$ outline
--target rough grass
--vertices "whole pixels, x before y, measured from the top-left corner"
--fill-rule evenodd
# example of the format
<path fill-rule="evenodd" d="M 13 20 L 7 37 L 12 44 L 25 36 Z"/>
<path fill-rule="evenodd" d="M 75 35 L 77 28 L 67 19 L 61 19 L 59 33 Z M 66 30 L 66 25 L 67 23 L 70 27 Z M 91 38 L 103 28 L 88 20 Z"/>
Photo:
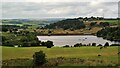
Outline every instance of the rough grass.
<path fill-rule="evenodd" d="M 109 23 L 117 23 L 120 22 L 120 20 L 97 20 L 96 22 L 109 22 Z M 94 22 L 95 22 L 95 21 Z"/>
<path fill-rule="evenodd" d="M 116 22 L 120 22 L 120 20 L 103 20 L 106 22 L 115 23 Z"/>
<path fill-rule="evenodd" d="M 55 58 L 50 58 L 46 60 L 48 61 L 44 64 L 39 66 L 42 67 L 52 67 L 56 66 L 57 67 L 72 66 L 118 66 L 118 64 L 113 62 L 109 62 L 104 60 L 88 59 L 74 58 L 70 58 L 59 57 Z M 33 59 L 12 59 L 10 60 L 4 60 L 2 64 L 4 65 L 2 66 L 30 66 L 30 67 L 34 66 Z"/>
<path fill-rule="evenodd" d="M 55 35 L 53 34 L 60 34 L 58 35 L 65 34 L 74 34 L 72 35 L 77 34 L 82 34 L 83 35 L 85 33 L 95 33 L 99 31 L 100 29 L 101 31 L 101 27 L 93 27 L 91 30 L 85 29 L 86 28 L 74 30 L 72 31 L 68 29 L 69 30 L 57 29 L 53 29 L 51 34 Z M 40 34 L 48 34 L 48 29 L 37 29 L 36 31 L 42 33 Z M 42 31 L 43 32 L 41 32 L 41 31 Z"/>
<path fill-rule="evenodd" d="M 100 48 L 100 47 L 89 46 L 77 47 L 76 48 L 74 47 L 65 48 L 59 47 L 48 48 L 44 47 L 18 47 L 20 48 L 9 47 L 1 46 L 2 50 L 3 64 L 3 65 L 22 66 L 27 66 L 25 65 L 30 66 L 33 64 L 32 59 L 32 55 L 36 52 L 40 51 L 41 49 L 46 55 L 46 57 L 48 61 L 44 66 L 49 66 L 47 67 L 55 66 L 59 66 L 60 68 L 63 67 L 63 68 L 67 66 L 83 66 L 83 67 L 87 65 L 88 66 L 114 66 L 118 65 L 118 48 L 117 46 L 109 47 L 101 49 Z M 102 56 L 98 56 L 99 53 Z"/>
<path fill-rule="evenodd" d="M 3 55 L 2 53 L 3 60 L 11 59 L 24 58 L 32 58 L 32 57 L 34 53 L 40 51 L 41 49 L 44 53 L 45 52 L 47 58 L 54 58 L 59 57 L 63 56 L 61 57 L 72 58 L 77 58 L 90 59 L 94 59 L 92 58 L 97 59 L 108 60 L 110 61 L 117 62 L 118 58 L 118 53 L 117 55 L 118 51 L 118 47 L 117 46 L 115 47 L 109 47 L 101 49 L 99 48 L 101 47 L 94 47 L 90 46 L 86 47 L 78 47 L 74 48 L 74 47 L 65 48 L 55 47 L 51 48 L 41 47 L 21 47 L 17 48 L 11 47 L 7 47 L 3 46 L 2 49 L 2 51 Z M 102 56 L 98 57 L 98 55 L 99 54 Z"/>

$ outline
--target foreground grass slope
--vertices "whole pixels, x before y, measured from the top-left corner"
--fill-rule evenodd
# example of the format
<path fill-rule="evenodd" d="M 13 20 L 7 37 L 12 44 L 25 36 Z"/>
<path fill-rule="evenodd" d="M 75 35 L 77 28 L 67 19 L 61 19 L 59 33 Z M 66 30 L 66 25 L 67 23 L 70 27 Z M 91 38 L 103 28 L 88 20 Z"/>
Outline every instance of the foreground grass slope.
<path fill-rule="evenodd" d="M 47 58 L 54 58 L 61 57 L 72 58 L 76 58 L 91 59 L 98 59 L 111 61 L 116 62 L 118 61 L 118 53 L 117 55 L 118 51 L 118 47 L 117 46 L 115 47 L 109 47 L 101 49 L 99 48 L 101 47 L 96 47 L 88 46 L 90 47 L 85 47 L 73 48 L 75 47 L 65 48 L 55 47 L 51 48 L 41 47 L 28 47 L 30 48 L 26 47 L 17 48 L 11 47 L 4 47 L 6 46 L 2 47 L 2 52 L 3 50 L 2 54 L 3 60 L 13 59 L 22 58 L 27 58 L 31 59 L 34 53 L 40 51 L 41 49 L 44 53 L 45 51 L 46 57 Z M 98 57 L 98 54 L 102 55 Z"/>

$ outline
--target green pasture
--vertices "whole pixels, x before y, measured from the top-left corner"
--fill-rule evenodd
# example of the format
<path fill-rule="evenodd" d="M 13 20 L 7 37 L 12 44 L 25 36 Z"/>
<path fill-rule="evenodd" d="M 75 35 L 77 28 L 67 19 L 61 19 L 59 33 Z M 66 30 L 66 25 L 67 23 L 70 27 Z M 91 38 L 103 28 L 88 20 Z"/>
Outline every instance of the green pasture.
<path fill-rule="evenodd" d="M 87 46 L 85 47 L 75 47 L 77 48 L 73 47 L 66 48 L 58 47 L 49 48 L 43 47 L 17 47 L 19 48 L 11 47 L 7 47 L 3 46 L 1 47 L 2 49 L 2 54 L 3 60 L 12 59 L 23 58 L 27 58 L 32 59 L 32 57 L 34 53 L 39 51 L 41 50 L 45 53 L 47 58 L 55 58 L 59 57 L 72 58 L 76 58 L 91 59 L 106 60 L 116 62 L 118 61 L 118 53 L 117 55 L 118 51 L 118 47 L 117 46 L 104 48 L 102 49 L 100 49 L 100 47 Z M 99 54 L 102 56 L 98 57 L 98 55 Z"/>
<path fill-rule="evenodd" d="M 112 23 L 116 23 L 120 22 L 120 20 L 98 20 L 95 22 L 107 22 Z"/>
<path fill-rule="evenodd" d="M 119 22 L 120 22 L 120 20 L 103 20 L 103 21 L 112 23 Z"/>

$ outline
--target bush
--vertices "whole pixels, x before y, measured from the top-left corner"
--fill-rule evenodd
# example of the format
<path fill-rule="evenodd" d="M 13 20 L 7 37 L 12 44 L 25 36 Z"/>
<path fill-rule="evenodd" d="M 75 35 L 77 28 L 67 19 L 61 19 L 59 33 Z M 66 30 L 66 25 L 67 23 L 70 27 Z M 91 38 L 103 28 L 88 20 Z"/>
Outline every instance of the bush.
<path fill-rule="evenodd" d="M 80 44 L 78 43 L 73 46 L 75 47 L 80 47 Z"/>
<path fill-rule="evenodd" d="M 45 46 L 45 42 L 41 42 L 41 46 Z"/>
<path fill-rule="evenodd" d="M 107 41 L 104 46 L 109 46 L 109 43 Z"/>
<path fill-rule="evenodd" d="M 65 47 L 69 47 L 69 45 L 64 45 L 66 46 L 62 46 Z"/>
<path fill-rule="evenodd" d="M 120 46 L 120 44 L 112 44 L 109 46 Z"/>
<path fill-rule="evenodd" d="M 45 42 L 41 42 L 41 46 L 47 46 L 45 47 L 50 48 L 54 46 L 52 41 L 49 41 Z"/>
<path fill-rule="evenodd" d="M 91 21 L 90 26 L 95 26 L 97 22 L 92 22 Z"/>
<path fill-rule="evenodd" d="M 45 41 L 45 46 L 47 46 L 47 48 L 50 48 L 54 46 L 52 41 L 47 41 L 46 43 Z"/>
<path fill-rule="evenodd" d="M 109 22 L 100 22 L 100 26 L 105 26 L 103 27 L 108 26 L 109 26 Z"/>
<path fill-rule="evenodd" d="M 96 46 L 96 43 L 92 43 L 92 46 Z"/>
<path fill-rule="evenodd" d="M 44 65 L 42 64 L 46 63 L 45 53 L 42 52 L 44 51 L 38 51 L 40 52 L 35 52 L 34 56 L 33 54 L 33 59 L 34 65 Z"/>
<path fill-rule="evenodd" d="M 102 44 L 97 45 L 100 46 L 102 46 Z"/>

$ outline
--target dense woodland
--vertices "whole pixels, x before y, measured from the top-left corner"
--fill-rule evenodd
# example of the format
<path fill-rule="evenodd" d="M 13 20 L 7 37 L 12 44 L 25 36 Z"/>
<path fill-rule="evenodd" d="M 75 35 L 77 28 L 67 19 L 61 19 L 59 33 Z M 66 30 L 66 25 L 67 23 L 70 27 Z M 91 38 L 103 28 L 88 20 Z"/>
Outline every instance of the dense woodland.
<path fill-rule="evenodd" d="M 107 39 L 113 41 L 119 41 L 120 43 L 120 27 L 116 27 L 112 28 L 108 27 L 106 28 L 101 30 L 97 32 L 97 36 L 100 37 L 104 37 L 102 38 Z"/>
<path fill-rule="evenodd" d="M 45 28 L 54 29 L 58 29 L 63 28 L 64 30 L 69 29 L 76 29 L 85 28 L 85 23 L 84 25 L 83 21 L 79 21 L 78 19 L 67 19 L 65 20 L 59 21 L 55 23 L 49 24 L 51 25 L 46 25 Z"/>
<path fill-rule="evenodd" d="M 14 33 L 12 33 L 8 35 L 7 33 L 7 35 L 3 35 L 2 38 L 2 45 L 5 46 L 17 46 L 24 47 L 37 46 L 39 45 L 39 43 L 38 39 L 34 33 L 26 32 L 20 32 L 16 34 Z"/>
<path fill-rule="evenodd" d="M 52 41 L 43 42 L 39 41 L 37 37 L 37 33 L 36 32 L 32 32 L 25 30 L 28 29 L 29 26 L 24 26 L 10 25 L 3 25 L 2 28 L 2 33 L 3 31 L 2 35 L 3 33 L 2 38 L 2 45 L 5 46 L 10 46 L 14 47 L 12 46 L 25 47 L 29 47 L 34 46 L 32 47 L 37 46 L 45 46 L 49 48 L 52 48 L 50 47 L 54 46 Z"/>

